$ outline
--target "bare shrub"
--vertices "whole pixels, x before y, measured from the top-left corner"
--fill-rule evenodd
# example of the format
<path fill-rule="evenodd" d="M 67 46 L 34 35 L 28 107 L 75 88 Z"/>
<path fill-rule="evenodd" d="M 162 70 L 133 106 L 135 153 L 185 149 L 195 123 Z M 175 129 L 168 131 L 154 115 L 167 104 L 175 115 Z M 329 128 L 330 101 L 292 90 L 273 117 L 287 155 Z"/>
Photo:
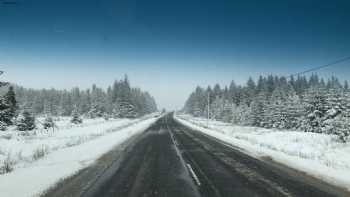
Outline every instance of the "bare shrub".
<path fill-rule="evenodd" d="M 14 170 L 14 166 L 16 163 L 14 159 L 12 158 L 10 154 L 8 154 L 6 159 L 3 161 L 3 165 L 0 168 L 0 174 L 3 174 L 11 172 Z"/>
<path fill-rule="evenodd" d="M 40 147 L 35 150 L 32 156 L 32 159 L 35 161 L 43 157 L 48 154 L 49 150 L 47 146 L 44 145 Z"/>

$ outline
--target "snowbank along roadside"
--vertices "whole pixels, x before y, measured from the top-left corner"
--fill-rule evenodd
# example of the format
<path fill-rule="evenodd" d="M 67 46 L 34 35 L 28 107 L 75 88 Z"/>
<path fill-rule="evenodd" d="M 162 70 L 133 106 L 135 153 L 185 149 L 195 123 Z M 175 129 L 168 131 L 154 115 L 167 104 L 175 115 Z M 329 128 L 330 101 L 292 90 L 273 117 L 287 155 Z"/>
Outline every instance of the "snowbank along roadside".
<path fill-rule="evenodd" d="M 12 172 L 0 175 L 0 196 L 13 197 L 34 196 L 38 195 L 43 191 L 53 185 L 58 181 L 75 173 L 90 164 L 117 145 L 128 139 L 130 137 L 145 130 L 156 121 L 160 117 L 154 117 L 154 114 L 137 120 L 121 120 L 109 121 L 99 124 L 94 124 L 85 127 L 71 128 L 66 131 L 62 131 L 49 137 L 43 137 L 45 143 L 50 147 L 56 147 L 49 149 L 50 153 L 41 158 L 34 161 L 24 162 Z M 83 137 L 83 141 L 71 146 L 72 139 Z M 25 146 L 31 147 L 29 144 Z"/>
<path fill-rule="evenodd" d="M 197 118 L 187 115 L 175 115 L 177 121 L 193 129 L 197 130 L 235 146 L 243 149 L 248 154 L 258 158 L 269 157 L 276 161 L 304 172 L 317 178 L 322 179 L 331 184 L 345 188 L 350 191 L 350 143 L 342 143 L 338 141 L 336 136 L 313 133 L 308 133 L 297 131 L 269 129 L 254 127 L 238 126 L 218 121 L 210 120 L 207 127 L 207 120 L 202 118 Z"/>

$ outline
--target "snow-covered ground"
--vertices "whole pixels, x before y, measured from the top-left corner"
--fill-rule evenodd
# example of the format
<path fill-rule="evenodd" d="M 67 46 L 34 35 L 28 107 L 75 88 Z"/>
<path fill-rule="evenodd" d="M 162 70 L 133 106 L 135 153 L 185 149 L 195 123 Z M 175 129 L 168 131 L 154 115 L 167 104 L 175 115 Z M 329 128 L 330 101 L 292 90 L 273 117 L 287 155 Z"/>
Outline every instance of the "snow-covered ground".
<path fill-rule="evenodd" d="M 0 175 L 0 196 L 12 197 L 21 196 L 35 196 L 61 179 L 70 175 L 90 164 L 115 146 L 121 143 L 133 135 L 143 131 L 158 119 L 154 114 L 137 119 L 125 119 L 105 120 L 101 119 L 85 120 L 82 125 L 71 125 L 68 118 L 64 118 L 57 123 L 58 127 L 55 131 L 46 131 L 40 128 L 36 130 L 29 136 L 21 136 L 12 131 L 3 132 L 0 136 L 0 161 L 2 165 L 7 162 L 11 162 L 14 168 L 11 172 Z"/>
<path fill-rule="evenodd" d="M 214 137 L 232 145 L 243 149 L 246 153 L 258 158 L 267 157 L 296 169 L 303 171 L 310 175 L 324 180 L 334 185 L 342 187 L 350 190 L 350 143 L 342 143 L 338 141 L 336 136 L 326 135 L 327 134 L 307 133 L 298 131 L 269 129 L 254 127 L 240 126 L 236 126 L 218 121 L 210 120 L 208 125 L 206 119 L 193 117 L 188 115 L 177 115 L 176 119 L 185 125 Z"/>

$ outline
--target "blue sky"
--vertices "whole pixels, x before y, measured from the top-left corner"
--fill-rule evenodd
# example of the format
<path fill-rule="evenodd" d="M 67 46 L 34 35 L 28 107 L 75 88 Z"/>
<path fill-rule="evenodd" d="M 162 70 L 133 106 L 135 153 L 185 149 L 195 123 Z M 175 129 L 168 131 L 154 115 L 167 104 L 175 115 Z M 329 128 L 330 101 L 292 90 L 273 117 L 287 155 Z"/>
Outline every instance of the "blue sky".
<path fill-rule="evenodd" d="M 4 4 L 0 0 L 0 68 L 6 71 L 3 79 L 31 88 L 70 88 L 74 86 L 85 88 L 95 83 L 101 86 L 106 86 L 127 73 L 133 85 L 138 86 L 154 95 L 159 105 L 170 109 L 181 108 L 189 93 L 198 85 L 206 86 L 218 82 L 226 85 L 233 79 L 239 83 L 244 82 L 250 76 L 255 77 L 261 74 L 291 74 L 350 55 L 350 2 L 337 0 L 332 1 L 292 0 L 279 1 L 189 0 L 166 1 L 162 0 L 122 0 L 77 0 L 73 1 L 63 0 L 13 0 L 15 4 Z M 344 63 L 334 67 L 325 69 L 319 72 L 325 76 L 337 75 L 342 79 L 349 79 L 350 63 Z"/>

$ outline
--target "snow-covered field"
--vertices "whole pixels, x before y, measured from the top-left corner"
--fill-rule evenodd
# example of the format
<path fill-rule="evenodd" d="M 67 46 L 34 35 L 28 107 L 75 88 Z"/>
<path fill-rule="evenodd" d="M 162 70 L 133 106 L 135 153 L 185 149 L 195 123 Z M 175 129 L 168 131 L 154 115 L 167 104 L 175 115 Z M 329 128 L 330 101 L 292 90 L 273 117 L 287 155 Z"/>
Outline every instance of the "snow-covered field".
<path fill-rule="evenodd" d="M 236 126 L 218 121 L 210 120 L 207 128 L 207 120 L 202 118 L 196 118 L 186 115 L 177 115 L 176 119 L 182 123 L 192 128 L 200 131 L 230 144 L 243 149 L 246 153 L 258 158 L 267 157 L 296 169 L 303 171 L 310 175 L 324 180 L 330 183 L 350 190 L 350 143 L 340 143 L 335 136 L 313 133 L 307 133 L 298 131 L 267 129 L 254 127 Z"/>
<path fill-rule="evenodd" d="M 66 117 L 57 122 L 58 128 L 54 131 L 46 131 L 40 128 L 33 131 L 31 135 L 27 136 L 22 136 L 11 130 L 1 133 L 0 138 L 0 161 L 2 166 L 9 161 L 14 171 L 0 175 L 0 196 L 12 197 L 21 196 L 35 196 L 61 179 L 70 175 L 90 164 L 106 152 L 135 134 L 143 131 L 158 119 L 154 114 L 137 119 L 122 119 L 108 120 L 98 119 L 84 120 L 83 125 L 71 125 Z"/>

